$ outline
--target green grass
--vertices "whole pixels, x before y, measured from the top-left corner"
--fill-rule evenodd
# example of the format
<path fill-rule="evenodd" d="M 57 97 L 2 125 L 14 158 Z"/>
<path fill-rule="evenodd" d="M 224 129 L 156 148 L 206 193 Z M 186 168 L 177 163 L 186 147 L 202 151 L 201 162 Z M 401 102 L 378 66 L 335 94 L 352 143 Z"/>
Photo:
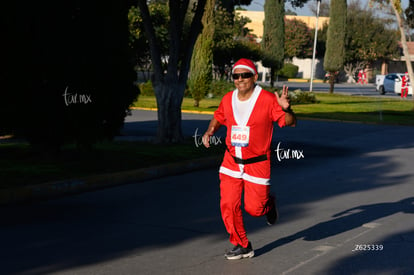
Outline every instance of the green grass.
<path fill-rule="evenodd" d="M 414 114 L 413 109 L 414 103 L 411 98 L 408 100 L 402 100 L 398 98 L 375 97 L 361 96 L 354 96 L 320 93 L 316 93 L 316 97 L 319 103 L 314 104 L 302 104 L 294 105 L 293 108 L 299 118 L 311 118 L 359 122 L 368 123 L 391 124 L 410 125 L 414 125 Z M 208 99 L 203 99 L 200 103 L 200 108 L 193 107 L 193 100 L 190 98 L 184 98 L 181 110 L 207 112 L 212 112 L 216 109 L 220 102 L 220 98 Z M 156 108 L 155 97 L 142 96 L 134 103 L 134 107 L 145 108 Z"/>
<path fill-rule="evenodd" d="M 344 121 L 348 121 L 368 123 L 390 124 L 409 125 L 414 125 L 414 114 L 413 110 L 414 102 L 411 100 L 406 100 L 387 98 L 357 96 L 353 96 L 317 93 L 317 98 L 320 102 L 317 104 L 302 104 L 293 107 L 299 117 L 307 118 L 330 119 Z"/>
<path fill-rule="evenodd" d="M 200 101 L 199 106 L 200 107 L 194 107 L 194 100 L 191 98 L 184 98 L 182 105 L 182 110 L 192 111 L 209 112 L 214 112 L 217 108 L 219 106 L 220 100 L 216 98 L 210 99 L 207 98 Z M 133 105 L 133 107 L 153 109 L 156 109 L 157 107 L 156 101 L 154 96 L 139 96 L 138 101 L 136 101 Z"/>

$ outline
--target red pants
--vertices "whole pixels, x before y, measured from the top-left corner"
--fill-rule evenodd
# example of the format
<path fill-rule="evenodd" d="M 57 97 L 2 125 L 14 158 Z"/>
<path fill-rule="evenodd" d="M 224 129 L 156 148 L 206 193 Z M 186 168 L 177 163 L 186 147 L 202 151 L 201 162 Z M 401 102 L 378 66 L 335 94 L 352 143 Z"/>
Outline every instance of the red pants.
<path fill-rule="evenodd" d="M 244 210 L 251 215 L 256 217 L 265 215 L 269 211 L 271 207 L 269 204 L 269 197 L 270 185 L 265 185 L 257 184 L 238 178 L 234 178 L 224 174 L 220 173 L 220 191 L 221 199 L 220 203 L 222 218 L 227 231 L 230 235 L 230 242 L 235 246 L 239 244 L 244 247 L 248 247 L 248 241 L 243 221 L 241 206 L 241 200 L 243 189 L 244 191 Z"/>
<path fill-rule="evenodd" d="M 401 98 L 406 97 L 407 97 L 408 93 L 408 88 L 402 88 L 401 91 Z"/>

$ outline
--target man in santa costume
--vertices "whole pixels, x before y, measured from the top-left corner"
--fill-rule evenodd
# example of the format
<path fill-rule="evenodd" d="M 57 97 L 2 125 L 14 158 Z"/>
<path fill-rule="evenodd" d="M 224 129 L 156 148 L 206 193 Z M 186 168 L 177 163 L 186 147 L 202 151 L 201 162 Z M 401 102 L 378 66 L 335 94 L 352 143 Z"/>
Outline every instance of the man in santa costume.
<path fill-rule="evenodd" d="M 232 76 L 236 89 L 226 94 L 223 98 L 211 121 L 207 130 L 203 136 L 203 143 L 208 149 L 210 137 L 223 125 L 227 127 L 226 145 L 227 149 L 221 166 L 219 170 L 220 182 L 220 205 L 223 222 L 230 236 L 230 242 L 235 246 L 224 255 L 229 260 L 254 257 L 254 251 L 247 237 L 243 221 L 241 206 L 242 193 L 244 190 L 244 209 L 252 216 L 266 216 L 268 225 L 274 224 L 278 216 L 274 197 L 270 193 L 270 168 L 271 145 L 273 129 L 273 123 L 277 122 L 280 127 L 296 125 L 296 117 L 291 109 L 288 94 L 288 87 L 283 86 L 282 94 L 267 92 L 256 84 L 258 77 L 256 66 L 251 60 L 243 58 L 236 62 L 232 69 Z"/>
<path fill-rule="evenodd" d="M 367 72 L 365 68 L 362 73 L 362 80 L 363 78 L 362 84 L 368 84 Z"/>
<path fill-rule="evenodd" d="M 406 71 L 402 78 L 401 93 L 401 98 L 407 98 L 408 93 L 408 89 L 409 83 L 408 85 L 409 79 L 408 71 L 407 73 Z"/>
<path fill-rule="evenodd" d="M 361 68 L 358 73 L 358 82 L 356 83 L 360 84 L 363 84 L 363 71 Z"/>

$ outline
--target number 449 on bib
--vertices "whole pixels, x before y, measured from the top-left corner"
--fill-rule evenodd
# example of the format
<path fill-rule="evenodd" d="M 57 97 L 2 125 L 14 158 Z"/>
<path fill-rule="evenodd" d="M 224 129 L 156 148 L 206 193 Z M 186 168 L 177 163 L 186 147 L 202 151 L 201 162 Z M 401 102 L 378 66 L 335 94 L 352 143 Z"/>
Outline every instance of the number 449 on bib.
<path fill-rule="evenodd" d="M 249 133 L 250 127 L 246 126 L 232 126 L 231 131 L 231 142 L 232 146 L 246 147 L 249 143 Z"/>

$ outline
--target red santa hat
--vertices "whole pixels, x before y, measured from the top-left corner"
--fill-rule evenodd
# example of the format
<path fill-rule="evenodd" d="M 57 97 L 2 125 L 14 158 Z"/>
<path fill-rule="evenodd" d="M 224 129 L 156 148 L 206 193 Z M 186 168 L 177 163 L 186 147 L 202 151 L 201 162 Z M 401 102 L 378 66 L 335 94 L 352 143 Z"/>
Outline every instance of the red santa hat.
<path fill-rule="evenodd" d="M 241 58 L 243 59 L 238 60 L 234 65 L 232 69 L 232 73 L 234 73 L 235 69 L 239 68 L 243 68 L 247 69 L 253 73 L 253 74 L 257 74 L 257 70 L 255 64 L 250 60 L 245 58 Z"/>

